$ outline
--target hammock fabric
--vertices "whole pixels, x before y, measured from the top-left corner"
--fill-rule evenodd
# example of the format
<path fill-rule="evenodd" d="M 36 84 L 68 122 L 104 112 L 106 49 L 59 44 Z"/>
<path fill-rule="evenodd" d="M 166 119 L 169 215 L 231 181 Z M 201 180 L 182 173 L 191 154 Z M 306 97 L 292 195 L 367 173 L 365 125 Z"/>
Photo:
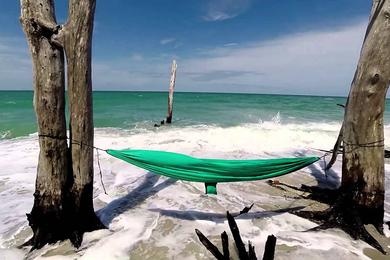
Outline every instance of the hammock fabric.
<path fill-rule="evenodd" d="M 276 177 L 296 171 L 309 165 L 319 160 L 319 157 L 284 158 L 278 159 L 252 160 L 234 160 L 212 159 L 204 159 L 196 158 L 181 154 L 161 151 L 147 150 L 107 150 L 106 152 L 112 156 L 154 173 L 181 180 L 205 183 L 206 191 L 207 194 L 217 194 L 216 184 L 220 182 L 252 181 Z"/>

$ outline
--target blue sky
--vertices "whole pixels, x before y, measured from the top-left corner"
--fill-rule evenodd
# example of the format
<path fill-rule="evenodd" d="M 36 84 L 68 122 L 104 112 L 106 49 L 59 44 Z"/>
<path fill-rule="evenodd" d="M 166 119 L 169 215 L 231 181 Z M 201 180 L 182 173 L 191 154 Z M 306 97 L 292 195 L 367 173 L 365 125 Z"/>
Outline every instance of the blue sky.
<path fill-rule="evenodd" d="M 272 93 L 279 94 L 347 95 L 357 62 L 370 10 L 371 1 L 363 0 L 180 0 L 97 0 L 93 46 L 93 85 L 95 90 L 133 90 L 164 91 L 168 89 L 170 65 L 172 59 L 177 59 L 178 67 L 176 91 Z M 31 62 L 24 35 L 19 24 L 19 0 L 2 0 L 0 12 L 0 89 L 31 89 Z M 56 0 L 58 22 L 64 22 L 66 18 L 67 0 Z"/>

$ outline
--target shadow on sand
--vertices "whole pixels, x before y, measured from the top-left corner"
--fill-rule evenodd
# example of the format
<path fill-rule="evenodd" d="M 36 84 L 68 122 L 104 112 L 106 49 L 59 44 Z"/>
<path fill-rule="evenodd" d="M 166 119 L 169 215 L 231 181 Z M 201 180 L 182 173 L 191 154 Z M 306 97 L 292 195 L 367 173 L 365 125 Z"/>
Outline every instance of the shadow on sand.
<path fill-rule="evenodd" d="M 123 197 L 112 201 L 105 207 L 95 212 L 105 226 L 109 226 L 109 225 L 115 217 L 138 205 L 147 199 L 160 191 L 176 182 L 176 179 L 168 179 L 159 184 L 155 186 L 161 176 L 148 172 L 145 177 L 145 180 L 136 188 Z"/>
<path fill-rule="evenodd" d="M 114 218 L 132 208 L 133 208 L 160 191 L 177 181 L 174 179 L 168 179 L 157 185 L 156 184 L 160 178 L 160 176 L 149 172 L 145 176 L 144 181 L 136 188 L 124 196 L 111 202 L 105 207 L 96 212 L 98 216 L 104 225 L 108 226 Z M 182 211 L 158 209 L 150 209 L 151 211 L 158 212 L 163 215 L 185 220 L 208 220 L 216 222 L 224 222 L 226 219 L 226 214 L 195 211 Z M 311 175 L 316 178 L 319 183 L 326 183 L 327 186 L 333 185 L 335 189 L 339 180 L 337 173 L 332 170 L 327 171 L 327 178 L 325 177 L 324 172 L 325 165 L 323 160 L 321 160 L 319 166 L 314 164 L 308 166 Z M 240 218 L 247 219 L 261 218 L 268 217 L 287 212 L 300 210 L 304 207 L 294 207 L 280 210 L 271 211 L 251 212 L 240 216 Z M 303 152 L 297 152 L 294 156 L 308 156 Z M 233 213 L 232 216 L 238 216 L 240 213 Z"/>
<path fill-rule="evenodd" d="M 306 167 L 306 168 L 310 170 L 310 174 L 316 179 L 319 185 L 320 186 L 324 186 L 328 188 L 334 189 L 338 188 L 338 187 L 340 183 L 340 176 L 332 169 L 330 169 L 325 172 L 326 164 L 326 162 L 323 157 L 318 163 L 312 164 Z M 295 151 L 294 156 L 298 157 L 302 157 L 309 156 L 306 152 L 296 152 Z"/>
<path fill-rule="evenodd" d="M 206 220 L 211 221 L 217 223 L 223 223 L 226 219 L 226 213 L 218 213 L 195 211 L 191 210 L 187 211 L 173 210 L 168 210 L 157 208 L 155 209 L 148 209 L 151 211 L 160 213 L 161 215 L 183 220 L 188 220 L 192 221 L 197 220 Z M 230 213 L 234 217 L 239 217 L 239 219 L 254 219 L 270 217 L 292 211 L 302 210 L 305 207 L 291 207 L 291 208 L 269 211 L 265 211 L 251 212 L 240 215 L 240 213 Z"/>

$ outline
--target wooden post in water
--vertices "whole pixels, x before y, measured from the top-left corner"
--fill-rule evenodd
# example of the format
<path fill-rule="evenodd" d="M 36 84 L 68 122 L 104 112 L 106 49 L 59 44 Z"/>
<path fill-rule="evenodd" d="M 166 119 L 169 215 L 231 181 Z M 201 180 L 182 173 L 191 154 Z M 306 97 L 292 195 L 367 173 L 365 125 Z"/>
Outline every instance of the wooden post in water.
<path fill-rule="evenodd" d="M 171 70 L 171 76 L 169 89 L 168 104 L 168 111 L 166 121 L 166 123 L 170 124 L 172 122 L 173 106 L 173 95 L 175 84 L 176 76 L 177 64 L 175 60 L 173 60 Z"/>

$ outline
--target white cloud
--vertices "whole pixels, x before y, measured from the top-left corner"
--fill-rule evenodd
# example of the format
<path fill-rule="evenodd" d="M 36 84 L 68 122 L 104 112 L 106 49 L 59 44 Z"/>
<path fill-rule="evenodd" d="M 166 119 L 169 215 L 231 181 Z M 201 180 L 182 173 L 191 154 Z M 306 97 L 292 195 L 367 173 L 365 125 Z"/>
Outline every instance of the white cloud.
<path fill-rule="evenodd" d="M 236 46 L 239 44 L 237 43 L 233 42 L 231 43 L 227 43 L 223 45 L 225 47 L 229 47 Z"/>
<path fill-rule="evenodd" d="M 247 92 L 264 93 L 338 95 L 347 95 L 358 59 L 366 25 L 365 20 L 354 24 L 333 30 L 321 31 L 313 31 L 288 35 L 276 39 L 255 42 L 248 44 L 232 45 L 204 50 L 194 51 L 192 57 L 188 58 L 177 57 L 178 64 L 177 81 L 177 91 L 184 91 Z M 113 86 L 117 89 L 144 90 L 166 90 L 169 79 L 170 64 L 173 56 L 165 54 L 158 58 L 151 59 L 146 57 L 138 63 L 127 60 L 100 61 L 98 68 L 94 67 L 94 86 L 101 89 Z"/>
<path fill-rule="evenodd" d="M 360 22 L 349 26 L 332 31 L 315 31 L 295 34 L 271 40 L 256 42 L 243 46 L 231 48 L 230 46 L 223 48 L 217 48 L 209 50 L 199 57 L 181 61 L 183 70 L 187 73 L 186 78 L 189 85 L 198 86 L 216 87 L 215 91 L 238 91 L 261 92 L 265 89 L 268 93 L 311 94 L 326 94 L 347 95 L 357 62 L 367 22 Z"/>
<path fill-rule="evenodd" d="M 27 48 L 27 41 L 23 38 L 14 38 L 4 37 L 0 36 L 0 89 L 32 89 L 32 68 L 30 55 Z"/>
<path fill-rule="evenodd" d="M 175 42 L 177 40 L 174 38 L 163 38 L 165 39 L 161 39 L 160 42 L 161 45 L 164 45 Z"/>
<path fill-rule="evenodd" d="M 210 0 L 206 6 L 206 14 L 202 17 L 206 21 L 221 21 L 233 18 L 241 14 L 247 10 L 250 6 L 252 0 Z"/>
<path fill-rule="evenodd" d="M 134 61 L 142 61 L 144 59 L 142 55 L 137 53 L 133 53 L 130 57 L 131 60 Z"/>
<path fill-rule="evenodd" d="M 111 58 L 107 60 L 99 60 L 93 57 L 93 77 L 94 89 L 137 90 L 166 90 L 169 82 L 171 59 L 176 58 L 178 63 L 177 82 L 177 91 L 249 92 L 264 93 L 311 94 L 326 95 L 347 95 L 356 66 L 366 26 L 366 21 L 361 21 L 350 25 L 332 30 L 319 30 L 286 35 L 280 38 L 237 45 L 230 44 L 220 47 L 192 51 L 189 57 L 177 57 L 172 53 L 166 53 L 152 58 L 135 53 L 125 58 Z M 31 59 L 24 38 L 5 38 L 0 36 L 0 89 L 32 89 Z"/>

